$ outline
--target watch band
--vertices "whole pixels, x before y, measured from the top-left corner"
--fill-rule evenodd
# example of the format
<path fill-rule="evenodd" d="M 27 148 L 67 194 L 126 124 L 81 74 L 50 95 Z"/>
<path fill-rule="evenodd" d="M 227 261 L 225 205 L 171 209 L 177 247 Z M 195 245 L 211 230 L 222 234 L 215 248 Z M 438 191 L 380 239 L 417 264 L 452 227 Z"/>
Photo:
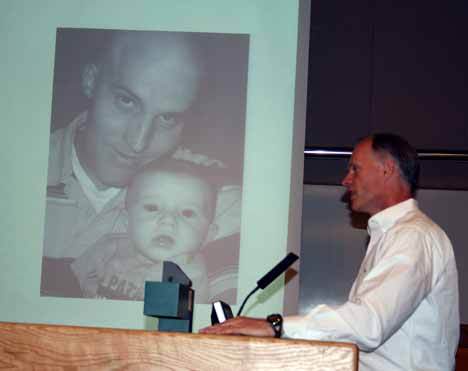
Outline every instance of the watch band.
<path fill-rule="evenodd" d="M 271 315 L 267 316 L 266 321 L 269 323 L 273 330 L 275 335 L 275 338 L 280 338 L 282 334 L 283 324 L 283 317 L 279 314 L 269 314 Z"/>

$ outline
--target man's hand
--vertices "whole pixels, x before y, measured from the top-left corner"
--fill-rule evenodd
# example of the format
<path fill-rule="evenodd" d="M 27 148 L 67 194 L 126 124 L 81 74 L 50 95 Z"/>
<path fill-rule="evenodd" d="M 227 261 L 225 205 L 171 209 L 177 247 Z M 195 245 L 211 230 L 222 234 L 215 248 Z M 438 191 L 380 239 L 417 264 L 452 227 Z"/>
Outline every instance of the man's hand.
<path fill-rule="evenodd" d="M 253 318 L 245 317 L 236 317 L 219 324 L 201 329 L 199 332 L 205 334 L 232 335 L 242 335 L 253 336 L 270 337 L 274 337 L 274 332 L 270 324 L 266 320 L 262 319 Z"/>

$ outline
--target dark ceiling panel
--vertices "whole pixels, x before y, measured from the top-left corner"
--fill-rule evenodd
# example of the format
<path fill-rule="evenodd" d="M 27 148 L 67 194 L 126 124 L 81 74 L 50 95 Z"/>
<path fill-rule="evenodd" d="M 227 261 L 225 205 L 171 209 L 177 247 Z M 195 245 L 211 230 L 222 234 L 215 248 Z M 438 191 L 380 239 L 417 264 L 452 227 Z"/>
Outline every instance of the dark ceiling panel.
<path fill-rule="evenodd" d="M 351 2 L 341 1 L 318 0 L 311 3 L 311 28 L 309 54 L 308 99 L 306 142 L 306 146 L 352 146 L 358 137 L 369 132 L 369 106 L 371 82 L 370 78 L 371 12 L 369 8 L 369 1 L 356 0 Z"/>

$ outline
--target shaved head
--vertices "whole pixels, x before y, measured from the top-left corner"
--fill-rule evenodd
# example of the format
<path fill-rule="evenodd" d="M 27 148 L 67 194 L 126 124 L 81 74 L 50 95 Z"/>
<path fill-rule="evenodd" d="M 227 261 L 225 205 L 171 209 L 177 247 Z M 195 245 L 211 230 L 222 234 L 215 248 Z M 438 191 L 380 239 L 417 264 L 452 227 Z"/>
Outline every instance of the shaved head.
<path fill-rule="evenodd" d="M 111 45 L 106 51 L 100 64 L 103 72 L 107 71 L 111 73 L 115 73 L 124 65 L 130 61 L 138 64 L 138 60 L 142 59 L 146 63 L 150 63 L 156 66 L 163 65 L 168 69 L 176 70 L 183 76 L 196 82 L 200 79 L 203 72 L 203 65 L 200 51 L 196 38 L 187 33 L 140 31 L 122 31 L 115 34 L 112 38 Z"/>

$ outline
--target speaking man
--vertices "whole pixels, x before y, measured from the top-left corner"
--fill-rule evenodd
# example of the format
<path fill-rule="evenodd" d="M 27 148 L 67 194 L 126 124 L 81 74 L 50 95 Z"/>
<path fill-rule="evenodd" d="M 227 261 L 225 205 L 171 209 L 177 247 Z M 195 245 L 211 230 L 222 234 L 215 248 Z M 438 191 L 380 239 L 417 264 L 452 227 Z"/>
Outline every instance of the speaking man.
<path fill-rule="evenodd" d="M 303 316 L 285 317 L 283 322 L 280 315 L 269 316 L 267 320 L 239 317 L 200 331 L 204 333 L 225 334 L 240 334 L 256 336 L 281 336 L 294 338 L 350 342 L 357 344 L 360 350 L 360 370 L 367 371 L 453 370 L 459 335 L 458 277 L 452 246 L 444 231 L 419 209 L 414 196 L 419 168 L 416 151 L 401 137 L 390 134 L 375 134 L 360 141 L 355 148 L 349 163 L 348 172 L 342 183 L 347 189 L 352 210 L 369 214 L 368 229 L 370 239 L 366 254 L 349 295 L 348 301 L 337 307 L 319 305 Z"/>

